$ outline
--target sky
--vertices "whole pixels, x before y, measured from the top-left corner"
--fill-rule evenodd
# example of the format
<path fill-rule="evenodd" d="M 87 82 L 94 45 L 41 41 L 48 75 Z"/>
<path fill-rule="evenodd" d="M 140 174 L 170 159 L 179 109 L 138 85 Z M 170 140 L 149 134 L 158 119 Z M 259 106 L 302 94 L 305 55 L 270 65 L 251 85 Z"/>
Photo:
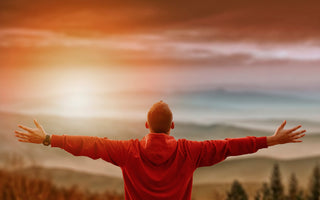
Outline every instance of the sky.
<path fill-rule="evenodd" d="M 211 66 L 271 64 L 277 63 L 281 64 L 310 65 L 318 64 L 320 57 L 319 51 L 320 17 L 318 10 L 320 5 L 319 1 L 301 1 L 295 0 L 287 1 L 266 0 L 258 1 L 251 0 L 235 1 L 170 1 L 122 1 L 118 2 L 110 1 L 50 1 L 36 0 L 31 3 L 23 0 L 0 1 L 0 36 L 1 58 L 3 65 L 58 65 L 62 63 L 81 65 L 126 65 L 135 66 L 148 65 L 172 65 Z"/>
<path fill-rule="evenodd" d="M 145 0 L 133 1 L 115 1 L 81 0 L 57 1 L 35 0 L 31 2 L 23 0 L 0 1 L 0 102 L 3 108 L 11 103 L 31 98 L 49 97 L 73 92 L 79 100 L 91 92 L 150 90 L 165 90 L 170 91 L 181 90 L 228 89 L 248 89 L 261 91 L 270 90 L 293 90 L 299 93 L 307 91 L 318 92 L 320 88 L 319 70 L 320 58 L 320 22 L 319 1 L 278 0 L 266 0 L 256 1 L 252 0 L 200 1 L 150 1 Z"/>

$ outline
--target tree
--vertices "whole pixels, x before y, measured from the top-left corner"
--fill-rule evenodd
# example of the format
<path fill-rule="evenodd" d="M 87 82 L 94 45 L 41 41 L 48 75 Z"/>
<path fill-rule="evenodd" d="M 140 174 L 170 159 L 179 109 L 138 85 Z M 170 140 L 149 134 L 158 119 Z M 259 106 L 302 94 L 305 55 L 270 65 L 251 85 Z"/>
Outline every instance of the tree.
<path fill-rule="evenodd" d="M 271 192 L 270 188 L 267 183 L 263 183 L 261 191 L 262 193 L 262 200 L 272 200 Z"/>
<path fill-rule="evenodd" d="M 308 198 L 310 200 L 319 200 L 320 198 L 320 176 L 319 165 L 316 165 L 313 171 L 313 172 L 310 183 L 310 190 Z"/>
<path fill-rule="evenodd" d="M 261 195 L 260 191 L 257 191 L 254 197 L 254 200 L 261 200 Z"/>
<path fill-rule="evenodd" d="M 273 170 L 271 177 L 271 181 L 270 185 L 271 191 L 272 200 L 283 200 L 284 198 L 284 188 L 281 182 L 281 177 L 280 173 L 279 166 L 278 164 L 275 164 Z"/>
<path fill-rule="evenodd" d="M 304 195 L 304 194 L 303 190 L 300 189 L 297 195 L 296 200 L 305 200 Z"/>
<path fill-rule="evenodd" d="M 298 198 L 298 181 L 294 173 L 292 173 L 290 177 L 289 183 L 289 187 L 288 198 L 290 200 L 297 200 Z"/>
<path fill-rule="evenodd" d="M 248 200 L 248 197 L 245 191 L 240 183 L 236 180 L 235 180 L 232 185 L 231 187 L 231 191 L 227 193 L 227 200 Z"/>

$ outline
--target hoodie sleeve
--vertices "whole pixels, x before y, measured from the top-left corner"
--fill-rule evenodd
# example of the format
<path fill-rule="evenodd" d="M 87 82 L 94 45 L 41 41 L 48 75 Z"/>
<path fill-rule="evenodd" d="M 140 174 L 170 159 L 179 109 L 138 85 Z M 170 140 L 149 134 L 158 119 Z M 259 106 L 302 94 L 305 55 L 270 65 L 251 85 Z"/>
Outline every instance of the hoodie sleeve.
<path fill-rule="evenodd" d="M 122 166 L 127 160 L 128 154 L 128 150 L 130 145 L 130 141 L 114 140 L 109 140 L 111 139 L 89 136 L 81 136 L 59 135 L 52 135 L 51 142 L 51 147 L 58 147 L 76 156 L 85 156 L 89 157 L 93 159 L 97 159 L 101 158 L 106 161 L 118 166 Z"/>
<path fill-rule="evenodd" d="M 222 140 L 210 140 L 198 142 L 199 141 L 189 141 L 190 155 L 196 166 L 197 167 L 210 166 L 224 160 L 229 156 L 236 156 L 240 155 L 253 153 L 257 151 L 262 148 L 267 148 L 267 141 L 266 137 L 261 137 L 247 136 L 249 137 L 229 139 L 229 138 Z"/>

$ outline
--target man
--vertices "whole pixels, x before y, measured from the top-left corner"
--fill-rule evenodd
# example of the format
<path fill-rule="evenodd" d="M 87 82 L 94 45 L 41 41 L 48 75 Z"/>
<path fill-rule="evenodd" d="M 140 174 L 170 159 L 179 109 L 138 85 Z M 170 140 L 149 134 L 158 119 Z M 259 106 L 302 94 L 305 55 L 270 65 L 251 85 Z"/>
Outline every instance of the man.
<path fill-rule="evenodd" d="M 231 156 L 253 153 L 262 148 L 266 148 L 269 146 L 280 144 L 302 142 L 298 139 L 303 137 L 305 130 L 297 131 L 301 126 L 297 126 L 291 129 L 284 129 L 286 122 L 285 120 L 272 136 L 258 137 L 251 136 L 240 138 L 220 140 L 192 141 L 184 139 L 177 140 L 170 135 L 170 130 L 174 128 L 174 123 L 172 120 L 172 113 L 168 105 L 161 101 L 154 104 L 149 111 L 145 125 L 150 133 L 140 140 L 113 140 L 90 136 L 49 135 L 35 119 L 34 122 L 37 128 L 31 128 L 20 125 L 18 126 L 28 132 L 15 131 L 15 135 L 19 141 L 33 143 L 49 145 L 52 147 L 59 147 L 76 156 L 87 156 L 93 159 L 101 158 L 106 161 L 121 167 L 124 181 L 125 197 L 128 200 L 190 200 L 192 187 L 193 173 L 198 167 L 210 166 L 224 160 L 226 157 Z"/>

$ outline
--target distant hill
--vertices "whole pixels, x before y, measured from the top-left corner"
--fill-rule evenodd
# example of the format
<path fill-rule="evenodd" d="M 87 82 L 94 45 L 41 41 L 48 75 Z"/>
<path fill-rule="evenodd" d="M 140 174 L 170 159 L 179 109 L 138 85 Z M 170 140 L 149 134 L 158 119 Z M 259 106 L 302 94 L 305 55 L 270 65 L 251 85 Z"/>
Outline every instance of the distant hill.
<path fill-rule="evenodd" d="M 31 177 L 35 177 L 43 179 L 49 179 L 55 184 L 60 187 L 70 187 L 76 185 L 83 190 L 89 190 L 92 192 L 102 192 L 107 191 L 121 193 L 123 192 L 123 180 L 120 178 L 109 176 L 99 174 L 89 173 L 63 168 L 53 168 L 33 167 L 29 167 L 24 169 L 19 173 L 30 176 Z"/>
<path fill-rule="evenodd" d="M 175 129 L 172 134 L 176 137 L 181 138 L 185 138 L 198 140 L 213 139 L 221 139 L 228 138 L 243 137 L 251 135 L 258 136 L 262 136 L 267 135 L 268 131 L 259 130 L 255 130 L 234 125 L 224 124 L 223 123 L 217 124 L 204 125 L 189 123 L 177 123 Z"/>

